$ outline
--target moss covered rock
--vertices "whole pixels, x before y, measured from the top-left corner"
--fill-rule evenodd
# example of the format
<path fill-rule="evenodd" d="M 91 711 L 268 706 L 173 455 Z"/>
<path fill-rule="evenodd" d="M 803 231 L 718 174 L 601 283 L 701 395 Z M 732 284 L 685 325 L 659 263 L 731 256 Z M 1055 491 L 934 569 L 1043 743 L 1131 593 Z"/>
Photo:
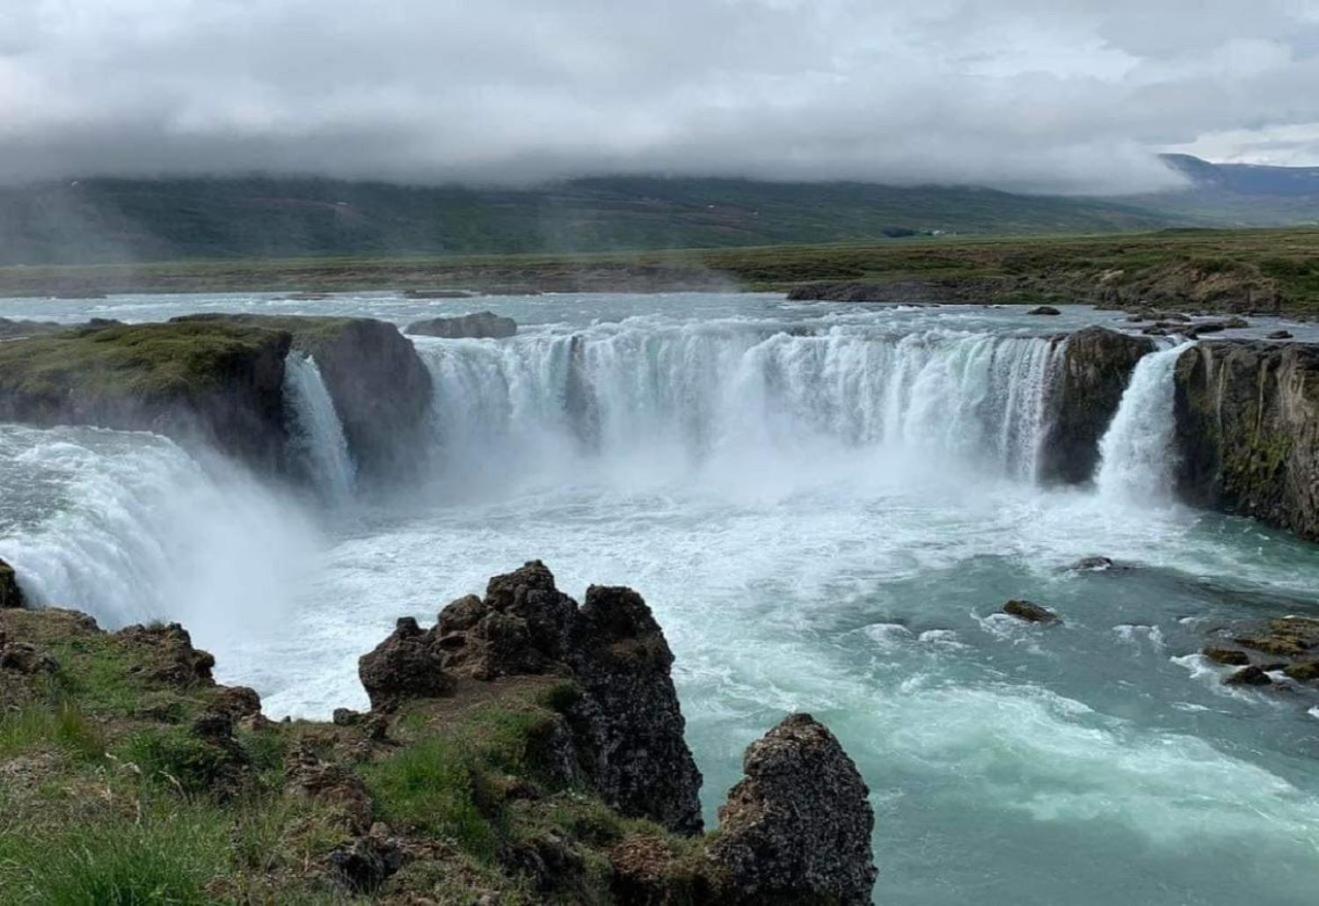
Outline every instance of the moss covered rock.
<path fill-rule="evenodd" d="M 1319 539 L 1319 346 L 1308 344 L 1278 344 L 1258 342 L 1208 341 L 1186 351 L 1176 363 L 1174 417 L 1179 460 L 1178 491 L 1189 503 L 1256 518 L 1313 540 Z"/>

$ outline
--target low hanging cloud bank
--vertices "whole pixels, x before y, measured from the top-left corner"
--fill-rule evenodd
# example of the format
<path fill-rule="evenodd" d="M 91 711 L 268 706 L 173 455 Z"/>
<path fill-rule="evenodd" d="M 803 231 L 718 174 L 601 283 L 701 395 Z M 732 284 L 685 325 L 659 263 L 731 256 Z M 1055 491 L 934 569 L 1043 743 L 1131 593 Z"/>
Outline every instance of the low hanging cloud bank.
<path fill-rule="evenodd" d="M 956 0 L 671 0 L 667 4 L 596 0 L 401 0 L 382 6 L 334 0 L 108 0 L 82 7 L 15 0 L 0 11 L 0 177 L 12 182 L 69 176 L 275 172 L 433 182 L 521 183 L 585 175 L 650 172 L 783 179 L 854 179 L 902 183 L 972 183 L 1019 191 L 1090 193 L 1142 192 L 1177 187 L 1179 180 L 1154 154 L 1171 147 L 1259 156 L 1285 140 L 1288 164 L 1319 161 L 1319 6 L 1291 0 L 1066 3 Z"/>

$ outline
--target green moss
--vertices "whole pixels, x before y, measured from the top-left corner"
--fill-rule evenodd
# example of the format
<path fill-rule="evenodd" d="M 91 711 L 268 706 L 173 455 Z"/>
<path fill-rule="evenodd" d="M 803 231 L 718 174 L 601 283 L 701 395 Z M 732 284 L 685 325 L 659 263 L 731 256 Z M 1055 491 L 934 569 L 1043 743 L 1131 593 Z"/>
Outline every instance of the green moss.
<path fill-rule="evenodd" d="M 220 323 L 183 322 L 163 324 L 130 325 L 72 331 L 0 344 L 0 389 L 54 402 L 72 391 L 84 400 L 157 399 L 177 397 L 222 389 L 238 365 L 277 342 L 277 334 L 269 329 Z"/>

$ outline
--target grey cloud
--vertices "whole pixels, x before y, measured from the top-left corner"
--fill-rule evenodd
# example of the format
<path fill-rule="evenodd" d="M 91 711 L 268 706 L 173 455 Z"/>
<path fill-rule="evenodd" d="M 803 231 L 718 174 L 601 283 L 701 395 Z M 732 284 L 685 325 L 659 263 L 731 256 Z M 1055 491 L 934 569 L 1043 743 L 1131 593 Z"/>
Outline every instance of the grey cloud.
<path fill-rule="evenodd" d="M 1319 3 L 1298 0 L 1090 2 L 931 0 L 671 0 L 663 4 L 630 0 L 393 0 L 385 5 L 326 0 L 105 0 L 93 5 L 4 0 L 0 15 L 0 176 L 12 180 L 79 175 L 268 171 L 425 181 L 519 182 L 589 174 L 655 172 L 782 178 L 974 183 L 1027 191 L 1144 191 L 1176 184 L 1153 153 L 1216 133 L 1247 129 L 1265 147 L 1276 130 L 1319 123 Z"/>

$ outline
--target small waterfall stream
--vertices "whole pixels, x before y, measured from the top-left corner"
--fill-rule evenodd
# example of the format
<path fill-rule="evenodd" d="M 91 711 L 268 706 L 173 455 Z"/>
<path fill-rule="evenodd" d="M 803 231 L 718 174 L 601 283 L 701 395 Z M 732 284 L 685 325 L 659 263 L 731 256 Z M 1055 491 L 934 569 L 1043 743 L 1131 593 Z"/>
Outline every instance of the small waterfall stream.
<path fill-rule="evenodd" d="M 330 503 L 342 503 L 351 498 L 356 480 L 356 471 L 342 425 L 314 358 L 293 351 L 286 360 L 285 389 L 288 399 L 290 450 L 293 460 L 305 469 L 318 493 Z"/>
<path fill-rule="evenodd" d="M 1100 443 L 1100 462 L 1095 479 L 1100 497 L 1123 502 L 1165 502 L 1170 499 L 1175 457 L 1172 445 L 1173 433 L 1174 369 L 1181 354 L 1195 343 L 1189 342 L 1148 354 L 1137 364 L 1113 421 Z"/>

